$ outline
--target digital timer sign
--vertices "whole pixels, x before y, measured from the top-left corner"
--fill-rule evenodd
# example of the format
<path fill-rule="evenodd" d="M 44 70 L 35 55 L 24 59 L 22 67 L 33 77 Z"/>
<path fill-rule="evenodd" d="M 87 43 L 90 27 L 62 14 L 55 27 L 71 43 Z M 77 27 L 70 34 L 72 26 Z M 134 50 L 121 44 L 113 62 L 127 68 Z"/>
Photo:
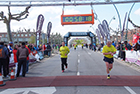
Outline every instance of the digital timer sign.
<path fill-rule="evenodd" d="M 79 22 L 92 21 L 92 16 L 77 16 L 73 17 L 63 17 L 63 22 Z"/>
<path fill-rule="evenodd" d="M 93 13 L 91 14 L 84 14 L 70 15 L 61 15 L 61 23 L 62 25 L 66 25 L 79 24 L 94 24 L 94 14 Z"/>

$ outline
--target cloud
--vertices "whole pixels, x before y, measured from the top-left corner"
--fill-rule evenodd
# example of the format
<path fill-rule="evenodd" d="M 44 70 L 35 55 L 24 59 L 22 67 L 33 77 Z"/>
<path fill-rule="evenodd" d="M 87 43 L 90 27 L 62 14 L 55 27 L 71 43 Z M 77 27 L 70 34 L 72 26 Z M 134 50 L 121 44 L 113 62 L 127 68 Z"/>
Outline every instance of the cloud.
<path fill-rule="evenodd" d="M 140 15 L 140 8 L 138 9 L 134 12 L 136 15 Z"/>

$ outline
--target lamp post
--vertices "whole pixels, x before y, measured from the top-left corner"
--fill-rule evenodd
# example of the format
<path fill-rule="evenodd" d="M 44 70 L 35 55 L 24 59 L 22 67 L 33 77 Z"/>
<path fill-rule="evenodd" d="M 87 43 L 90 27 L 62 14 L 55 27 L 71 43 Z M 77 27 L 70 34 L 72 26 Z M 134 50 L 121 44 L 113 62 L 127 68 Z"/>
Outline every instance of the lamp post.
<path fill-rule="evenodd" d="M 92 28 L 96 34 L 95 30 L 93 26 L 90 26 L 90 28 Z"/>
<path fill-rule="evenodd" d="M 109 22 L 109 26 L 112 21 L 113 20 L 117 19 L 115 17 L 114 15 L 113 17 Z"/>

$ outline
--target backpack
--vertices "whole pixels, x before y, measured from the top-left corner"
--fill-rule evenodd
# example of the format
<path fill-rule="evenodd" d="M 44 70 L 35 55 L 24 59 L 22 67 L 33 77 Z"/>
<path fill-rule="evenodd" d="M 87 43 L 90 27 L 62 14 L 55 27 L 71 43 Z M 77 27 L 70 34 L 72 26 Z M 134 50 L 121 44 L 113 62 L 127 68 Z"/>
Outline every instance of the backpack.
<path fill-rule="evenodd" d="M 1 49 L 0 47 L 0 58 L 4 58 L 5 57 L 5 53 L 4 48 L 3 46 Z"/>

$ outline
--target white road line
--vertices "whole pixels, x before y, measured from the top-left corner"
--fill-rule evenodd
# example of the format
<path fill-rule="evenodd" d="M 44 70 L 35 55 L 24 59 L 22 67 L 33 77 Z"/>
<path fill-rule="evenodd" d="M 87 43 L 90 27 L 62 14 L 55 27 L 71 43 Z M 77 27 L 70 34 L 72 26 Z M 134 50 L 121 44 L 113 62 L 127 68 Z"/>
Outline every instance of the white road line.
<path fill-rule="evenodd" d="M 92 54 L 88 52 L 89 56 L 90 55 Z"/>
<path fill-rule="evenodd" d="M 136 94 L 130 87 L 126 86 L 123 87 L 132 94 Z"/>
<path fill-rule="evenodd" d="M 80 54 L 77 55 L 80 57 Z"/>
<path fill-rule="evenodd" d="M 81 75 L 80 74 L 80 72 L 77 72 L 77 76 Z"/>
<path fill-rule="evenodd" d="M 56 88 L 54 87 L 36 87 L 32 88 L 13 88 L 4 90 L 1 92 L 0 93 L 1 94 L 11 94 L 12 91 L 12 94 L 30 94 L 28 93 L 37 94 L 54 94 L 55 91 L 56 93 Z"/>
<path fill-rule="evenodd" d="M 78 58 L 78 63 L 80 63 L 80 60 Z"/>

